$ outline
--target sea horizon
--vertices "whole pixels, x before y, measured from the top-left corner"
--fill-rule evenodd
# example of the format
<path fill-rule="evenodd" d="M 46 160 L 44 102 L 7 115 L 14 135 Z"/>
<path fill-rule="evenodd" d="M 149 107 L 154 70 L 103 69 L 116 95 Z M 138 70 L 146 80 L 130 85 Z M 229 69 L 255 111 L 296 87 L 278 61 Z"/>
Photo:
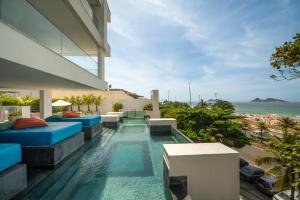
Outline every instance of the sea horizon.
<path fill-rule="evenodd" d="M 300 102 L 290 102 L 292 101 L 284 102 L 249 102 L 238 101 L 234 102 L 230 102 L 234 105 L 235 109 L 235 113 L 240 114 L 276 114 L 280 115 L 296 117 L 296 116 L 300 116 Z M 198 102 L 192 102 L 192 106 L 194 106 L 198 104 Z"/>

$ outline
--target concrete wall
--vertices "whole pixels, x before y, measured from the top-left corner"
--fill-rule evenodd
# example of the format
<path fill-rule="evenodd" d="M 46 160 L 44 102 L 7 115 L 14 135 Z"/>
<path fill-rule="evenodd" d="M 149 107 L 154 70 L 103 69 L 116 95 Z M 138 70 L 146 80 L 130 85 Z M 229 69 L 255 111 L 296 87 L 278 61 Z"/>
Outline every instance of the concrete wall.
<path fill-rule="evenodd" d="M 108 112 L 112 112 L 113 110 L 113 104 L 116 103 L 122 103 L 123 105 L 123 110 L 133 110 L 142 111 L 145 105 L 151 103 L 151 100 L 145 99 L 126 99 L 114 100 L 104 99 L 99 108 L 99 114 L 105 114 Z M 81 110 L 82 111 L 87 111 L 87 105 L 84 105 L 80 106 Z M 95 110 L 95 105 L 91 105 L 90 108 L 90 109 L 94 111 Z M 78 106 L 73 106 L 73 108 L 76 112 L 78 110 L 77 107 Z"/>
<path fill-rule="evenodd" d="M 51 90 L 42 90 L 44 91 L 40 91 L 40 116 L 43 120 L 44 119 L 52 115 L 52 94 Z"/>
<path fill-rule="evenodd" d="M 161 114 L 159 108 L 159 90 L 152 90 L 151 93 L 151 98 L 153 107 L 153 111 L 151 113 L 152 117 L 151 115 L 151 118 L 160 118 L 161 116 Z"/>
<path fill-rule="evenodd" d="M 239 153 L 220 143 L 204 143 L 202 144 L 165 144 L 164 147 L 165 150 L 164 159 L 169 169 L 169 177 L 187 176 L 187 185 L 188 193 L 192 199 L 217 200 L 239 200 Z"/>

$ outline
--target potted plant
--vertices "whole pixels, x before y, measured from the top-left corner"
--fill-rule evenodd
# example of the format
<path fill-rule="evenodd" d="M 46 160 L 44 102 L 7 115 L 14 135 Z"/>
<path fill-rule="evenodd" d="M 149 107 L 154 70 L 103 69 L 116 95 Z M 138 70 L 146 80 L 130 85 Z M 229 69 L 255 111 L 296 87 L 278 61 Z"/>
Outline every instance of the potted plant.
<path fill-rule="evenodd" d="M 122 108 L 123 110 L 123 104 L 122 103 L 118 103 L 118 102 L 114 104 L 113 107 L 114 112 L 119 112 Z"/>

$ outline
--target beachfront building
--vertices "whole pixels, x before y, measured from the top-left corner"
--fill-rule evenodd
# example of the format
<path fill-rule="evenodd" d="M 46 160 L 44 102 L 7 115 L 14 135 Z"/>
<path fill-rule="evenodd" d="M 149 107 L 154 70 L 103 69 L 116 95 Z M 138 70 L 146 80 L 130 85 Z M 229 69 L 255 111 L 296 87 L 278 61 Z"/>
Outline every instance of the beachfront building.
<path fill-rule="evenodd" d="M 73 0 L 57 1 L 47 0 L 43 1 L 35 0 L 1 0 L 0 3 L 0 70 L 0 88 L 39 90 L 40 96 L 40 108 L 41 116 L 44 118 L 52 114 L 51 105 L 52 89 L 91 89 L 104 90 L 108 87 L 105 78 L 105 73 L 104 58 L 110 56 L 110 47 L 107 41 L 107 25 L 110 21 L 110 11 L 108 6 L 106 0 Z"/>

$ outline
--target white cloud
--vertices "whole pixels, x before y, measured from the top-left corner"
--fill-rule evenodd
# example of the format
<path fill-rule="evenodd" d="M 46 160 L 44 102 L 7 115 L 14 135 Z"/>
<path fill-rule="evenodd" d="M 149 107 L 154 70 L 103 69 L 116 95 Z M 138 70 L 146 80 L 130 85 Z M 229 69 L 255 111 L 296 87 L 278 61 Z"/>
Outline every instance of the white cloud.
<path fill-rule="evenodd" d="M 107 79 L 115 87 L 121 87 L 148 96 L 151 89 L 160 89 L 164 99 L 169 89 L 172 96 L 180 100 L 186 100 L 188 95 L 187 90 L 187 83 L 192 80 L 193 97 L 197 99 L 198 93 L 211 99 L 215 91 L 226 99 L 249 100 L 253 94 L 263 95 L 267 93 L 274 96 L 277 92 L 271 89 L 275 84 L 279 88 L 289 87 L 285 84 L 280 85 L 267 78 L 271 72 L 267 72 L 270 53 L 273 51 L 274 40 L 281 36 L 272 34 L 276 27 L 270 23 L 266 26 L 271 19 L 257 20 L 247 20 L 249 7 L 248 3 L 241 3 L 235 10 L 231 7 L 236 1 L 228 1 L 220 6 L 211 6 L 211 1 L 155 0 L 112 0 L 115 11 L 112 15 L 111 34 L 115 34 L 120 38 L 117 43 L 111 43 L 112 49 L 112 58 L 107 59 Z M 168 31 L 176 30 L 174 42 L 179 41 L 190 44 L 192 49 L 185 48 L 181 49 L 183 56 L 178 58 L 174 51 L 170 48 L 168 55 L 162 51 L 159 43 L 170 38 L 162 38 L 161 29 Z M 286 95 L 295 98 L 290 89 L 279 91 Z M 153 52 L 149 50 L 153 42 L 157 43 L 157 50 Z M 184 58 L 187 50 L 194 54 L 193 58 Z M 191 63 L 191 59 L 197 59 L 197 57 L 205 58 L 197 63 Z M 158 35 L 155 39 L 151 38 L 153 33 Z M 284 30 L 284 24 L 279 28 Z M 296 86 L 290 85 L 293 89 Z"/>

